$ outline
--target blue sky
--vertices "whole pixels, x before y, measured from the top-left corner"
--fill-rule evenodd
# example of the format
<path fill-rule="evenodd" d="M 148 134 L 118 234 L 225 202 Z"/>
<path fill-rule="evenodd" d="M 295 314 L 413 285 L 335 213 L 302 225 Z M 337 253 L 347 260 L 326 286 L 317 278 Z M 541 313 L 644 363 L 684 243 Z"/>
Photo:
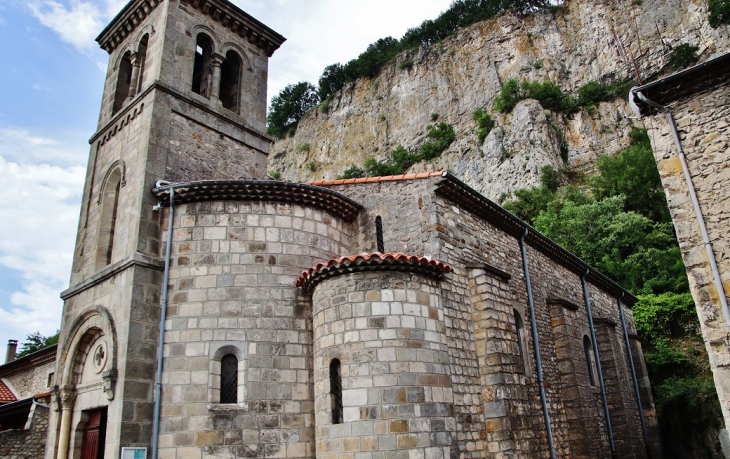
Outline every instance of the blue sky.
<path fill-rule="evenodd" d="M 10 338 L 23 341 L 28 334 L 38 331 L 45 335 L 53 334 L 59 326 L 62 307 L 58 294 L 69 286 L 70 270 L 89 146 L 88 141 L 95 131 L 108 56 L 94 42 L 95 37 L 127 1 L 121 0 L 0 0 L 0 63 L 0 187 L 0 351 Z M 233 0 L 235 4 L 286 37 L 288 41 L 270 59 L 269 80 L 269 99 L 287 84 L 305 80 L 315 83 L 326 65 L 354 58 L 376 39 L 388 36 L 401 37 L 407 29 L 436 16 L 448 7 L 452 0 Z"/>

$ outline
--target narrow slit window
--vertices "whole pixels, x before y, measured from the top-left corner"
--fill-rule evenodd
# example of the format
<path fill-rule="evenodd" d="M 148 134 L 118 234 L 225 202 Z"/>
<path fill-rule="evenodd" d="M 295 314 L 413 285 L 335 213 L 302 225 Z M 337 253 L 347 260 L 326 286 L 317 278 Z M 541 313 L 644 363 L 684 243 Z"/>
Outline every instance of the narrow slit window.
<path fill-rule="evenodd" d="M 221 360 L 221 370 L 220 393 L 220 403 L 222 404 L 237 403 L 238 385 L 238 360 L 236 356 L 231 354 L 227 354 Z"/>
<path fill-rule="evenodd" d="M 343 408 L 342 393 L 341 370 L 341 365 L 339 359 L 333 359 L 330 365 L 330 392 L 332 411 L 332 424 L 338 424 L 343 423 Z"/>
<path fill-rule="evenodd" d="M 382 218 L 378 215 L 375 220 L 376 233 L 377 249 L 378 252 L 383 253 L 385 252 L 384 243 Z"/>
<path fill-rule="evenodd" d="M 212 55 L 212 41 L 207 35 L 200 33 L 197 38 L 194 63 L 192 87 L 193 92 L 205 97 L 209 97 L 209 88 L 212 75 L 211 59 Z"/>
<path fill-rule="evenodd" d="M 586 361 L 590 384 L 592 386 L 596 386 L 596 379 L 594 373 L 594 368 L 592 342 L 588 336 L 584 336 L 583 342 L 584 348 L 584 352 Z"/>
<path fill-rule="evenodd" d="M 219 98 L 223 107 L 234 112 L 238 112 L 240 87 L 241 64 L 241 60 L 237 53 L 233 51 L 228 51 L 226 57 L 221 66 L 221 77 Z"/>
<path fill-rule="evenodd" d="M 521 365 L 522 371 L 524 372 L 526 368 L 524 329 L 524 324 L 518 311 L 517 310 L 513 310 L 515 322 L 517 338 L 518 349 L 519 357 L 519 362 Z"/>
<path fill-rule="evenodd" d="M 118 71 L 117 80 L 112 112 L 113 114 L 117 112 L 122 108 L 125 101 L 129 95 L 132 73 L 131 52 L 127 51 L 120 60 Z"/>

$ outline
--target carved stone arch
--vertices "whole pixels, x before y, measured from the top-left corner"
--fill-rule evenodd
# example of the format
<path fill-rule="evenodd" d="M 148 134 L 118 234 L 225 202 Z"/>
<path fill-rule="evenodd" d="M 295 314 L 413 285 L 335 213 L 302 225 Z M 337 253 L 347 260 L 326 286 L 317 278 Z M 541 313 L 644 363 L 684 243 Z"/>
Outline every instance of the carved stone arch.
<path fill-rule="evenodd" d="M 62 373 L 58 381 L 65 386 L 71 386 L 78 383 L 87 356 L 94 342 L 102 336 L 107 337 L 109 341 L 107 347 L 107 355 L 108 369 L 102 373 L 102 379 L 105 391 L 109 400 L 114 399 L 114 385 L 117 373 L 117 339 L 115 323 L 108 309 L 102 306 L 98 305 L 86 311 L 74 320 L 63 342 L 60 351 L 59 369 Z"/>
<path fill-rule="evenodd" d="M 228 51 L 231 50 L 235 51 L 241 59 L 244 66 L 248 71 L 252 71 L 252 66 L 251 59 L 245 51 L 238 45 L 231 42 L 227 42 L 222 46 L 220 54 L 224 57 Z"/>
<path fill-rule="evenodd" d="M 215 350 L 211 358 L 216 361 L 221 361 L 222 357 L 228 354 L 234 354 L 238 359 L 240 361 L 246 358 L 246 354 L 239 346 L 231 344 L 227 344 L 221 346 Z"/>
<path fill-rule="evenodd" d="M 145 34 L 148 34 L 151 38 L 156 32 L 153 25 L 152 24 L 148 24 L 148 25 L 141 29 L 141 30 L 137 35 L 133 43 L 135 43 L 136 49 L 136 51 L 139 51 L 139 46 L 141 41 Z"/>
<path fill-rule="evenodd" d="M 237 403 L 242 404 L 245 398 L 245 385 L 247 361 L 247 348 L 245 343 L 240 344 L 229 342 L 210 342 L 209 360 L 209 368 L 208 402 L 212 407 L 221 403 L 221 360 L 227 355 L 234 355 L 238 361 L 237 394 Z"/>
<path fill-rule="evenodd" d="M 198 24 L 190 27 L 187 32 L 187 35 L 192 37 L 197 42 L 197 35 L 202 32 L 206 34 L 211 40 L 213 45 L 213 50 L 211 51 L 215 54 L 219 54 L 221 49 L 222 49 L 221 42 L 217 34 L 210 28 L 204 25 Z"/>
<path fill-rule="evenodd" d="M 127 43 L 119 52 L 115 60 L 115 64 L 114 65 L 113 70 L 116 71 L 118 70 L 120 62 L 127 52 L 129 52 L 133 54 L 135 51 L 133 45 L 133 43 Z"/>
<path fill-rule="evenodd" d="M 116 160 L 111 164 L 106 173 L 101 183 L 100 191 L 97 201 L 99 205 L 102 201 L 105 189 L 108 181 L 115 171 L 119 168 L 120 174 L 120 186 L 123 187 L 126 185 L 126 166 L 123 160 Z"/>

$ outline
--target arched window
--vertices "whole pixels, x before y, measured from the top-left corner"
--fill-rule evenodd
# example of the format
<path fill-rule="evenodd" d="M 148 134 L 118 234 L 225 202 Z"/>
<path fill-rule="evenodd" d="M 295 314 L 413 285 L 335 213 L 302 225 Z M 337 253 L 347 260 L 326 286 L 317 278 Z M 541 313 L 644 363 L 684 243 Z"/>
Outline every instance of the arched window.
<path fill-rule="evenodd" d="M 377 251 L 381 253 L 385 252 L 384 244 L 383 231 L 382 218 L 378 215 L 375 220 L 376 232 Z"/>
<path fill-rule="evenodd" d="M 221 66 L 221 74 L 219 98 L 223 107 L 232 111 L 238 112 L 241 72 L 241 60 L 237 53 L 233 51 L 228 51 L 224 60 Z"/>
<path fill-rule="evenodd" d="M 146 64 L 147 50 L 149 38 L 149 34 L 145 34 L 140 41 L 137 52 L 137 56 L 139 68 L 139 72 L 137 80 L 135 83 L 135 94 L 141 91 L 144 75 L 145 68 Z"/>
<path fill-rule="evenodd" d="M 196 49 L 194 63 L 192 87 L 192 91 L 205 97 L 209 97 L 210 86 L 210 82 L 212 74 L 211 60 L 213 47 L 212 46 L 212 40 L 206 35 L 201 33 L 197 36 L 196 45 Z"/>
<path fill-rule="evenodd" d="M 232 354 L 228 354 L 222 357 L 221 362 L 220 387 L 220 404 L 234 403 L 238 403 L 238 360 L 236 356 Z"/>
<path fill-rule="evenodd" d="M 117 81 L 112 113 L 116 113 L 122 108 L 125 101 L 129 95 L 130 87 L 132 76 L 132 72 L 131 51 L 127 51 L 121 59 L 118 68 Z"/>
<path fill-rule="evenodd" d="M 99 229 L 95 259 L 96 268 L 99 269 L 111 264 L 112 260 L 114 239 L 116 227 L 122 174 L 120 169 L 116 168 L 107 178 L 103 185 L 101 192 L 101 211 L 99 219 Z"/>
<path fill-rule="evenodd" d="M 516 329 L 519 358 L 519 362 L 524 373 L 527 367 L 525 352 L 525 336 L 524 323 L 517 309 L 513 310 Z"/>
<path fill-rule="evenodd" d="M 341 365 L 339 359 L 333 359 L 330 364 L 330 392 L 332 412 L 332 424 L 338 424 L 343 423 L 343 409 L 342 392 L 341 369 Z"/>
<path fill-rule="evenodd" d="M 586 335 L 583 340 L 584 352 L 585 357 L 587 366 L 587 369 L 591 386 L 596 386 L 596 378 L 594 373 L 595 369 L 594 358 L 592 343 L 589 337 Z"/>

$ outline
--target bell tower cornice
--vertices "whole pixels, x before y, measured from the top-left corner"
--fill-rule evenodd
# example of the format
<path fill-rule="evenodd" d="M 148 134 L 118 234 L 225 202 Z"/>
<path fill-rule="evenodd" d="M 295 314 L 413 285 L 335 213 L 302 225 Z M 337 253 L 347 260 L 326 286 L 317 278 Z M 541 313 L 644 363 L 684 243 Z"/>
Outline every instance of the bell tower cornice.
<path fill-rule="evenodd" d="M 143 21 L 163 0 L 132 0 L 126 5 L 98 36 L 96 40 L 100 47 L 110 54 L 123 42 L 125 38 L 133 32 Z"/>
<path fill-rule="evenodd" d="M 278 48 L 287 39 L 226 0 L 180 0 L 181 6 L 187 6 L 195 8 L 238 35 L 264 51 L 269 58 Z"/>

